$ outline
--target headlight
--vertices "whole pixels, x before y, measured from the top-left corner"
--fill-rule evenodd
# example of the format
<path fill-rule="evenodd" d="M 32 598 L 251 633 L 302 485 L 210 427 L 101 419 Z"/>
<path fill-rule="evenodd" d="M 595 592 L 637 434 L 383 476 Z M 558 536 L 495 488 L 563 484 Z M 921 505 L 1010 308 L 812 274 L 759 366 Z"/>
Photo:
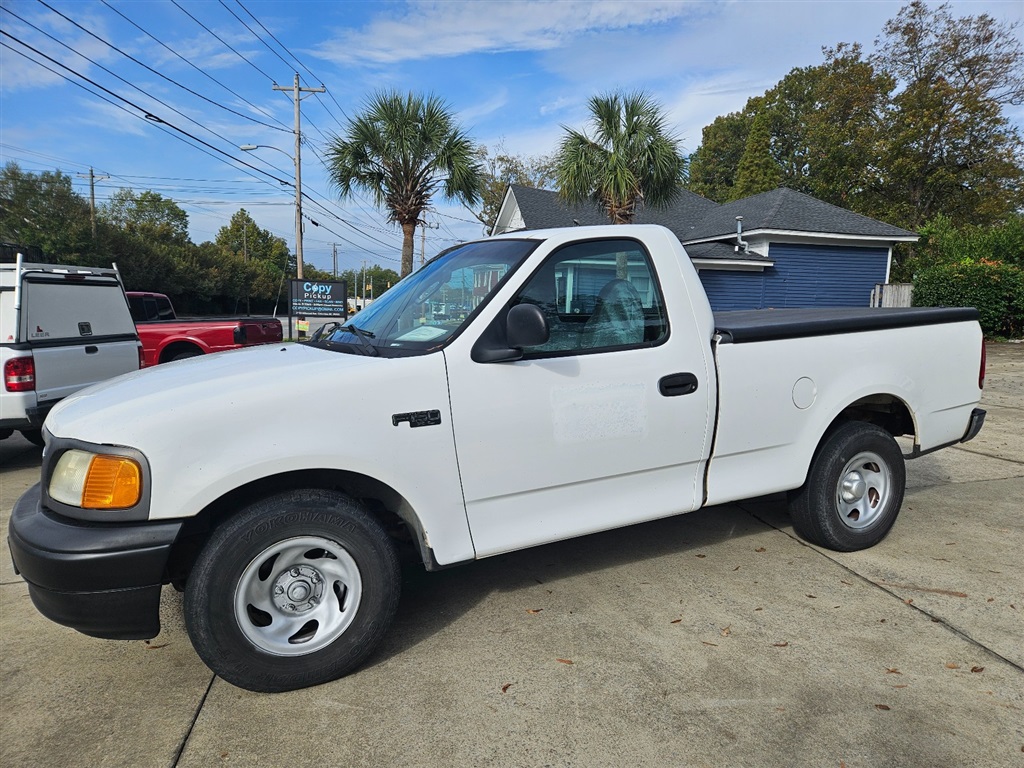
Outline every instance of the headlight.
<path fill-rule="evenodd" d="M 123 509 L 135 506 L 140 501 L 142 490 L 142 472 L 139 463 L 128 457 L 93 453 L 77 449 L 67 451 L 61 455 L 51 477 L 48 490 L 51 498 L 61 503 L 86 509 Z"/>

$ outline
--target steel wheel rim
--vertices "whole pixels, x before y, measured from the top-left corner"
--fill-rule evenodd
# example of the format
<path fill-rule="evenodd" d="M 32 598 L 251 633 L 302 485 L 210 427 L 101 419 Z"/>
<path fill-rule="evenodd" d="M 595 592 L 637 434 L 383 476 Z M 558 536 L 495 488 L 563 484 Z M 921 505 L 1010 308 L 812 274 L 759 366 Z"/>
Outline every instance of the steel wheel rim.
<path fill-rule="evenodd" d="M 866 451 L 858 454 L 848 461 L 840 474 L 836 489 L 835 500 L 840 519 L 847 527 L 857 530 L 867 528 L 875 522 L 887 507 L 892 490 L 893 482 L 891 471 L 888 465 L 877 453 Z"/>
<path fill-rule="evenodd" d="M 330 645 L 348 629 L 357 614 L 362 592 L 362 581 L 358 566 L 346 549 L 335 541 L 317 535 L 281 540 L 263 550 L 244 569 L 235 588 L 234 613 L 238 627 L 247 640 L 260 650 L 277 656 L 296 656 L 314 653 Z"/>

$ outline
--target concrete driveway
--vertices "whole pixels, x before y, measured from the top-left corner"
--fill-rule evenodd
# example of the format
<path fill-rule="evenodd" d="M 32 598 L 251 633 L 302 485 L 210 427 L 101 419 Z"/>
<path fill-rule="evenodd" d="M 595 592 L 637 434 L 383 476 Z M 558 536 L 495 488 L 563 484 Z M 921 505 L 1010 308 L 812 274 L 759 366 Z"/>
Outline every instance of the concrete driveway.
<path fill-rule="evenodd" d="M 848 766 L 1024 766 L 1024 344 L 990 345 L 986 427 L 976 441 L 908 463 L 909 489 L 901 517 L 888 539 L 869 551 L 843 555 L 809 546 L 794 536 L 780 498 L 733 505 L 499 557 L 439 573 L 407 568 L 398 619 L 386 643 L 364 668 L 347 678 L 309 690 L 277 695 L 249 694 L 214 677 L 194 654 L 182 625 L 180 595 L 164 590 L 162 634 L 148 643 L 94 640 L 48 622 L 36 613 L 5 549 L 0 558 L 0 766 L 478 766 Z M 39 450 L 16 437 L 0 443 L 0 507 L 4 532 L 16 497 L 38 479 Z"/>

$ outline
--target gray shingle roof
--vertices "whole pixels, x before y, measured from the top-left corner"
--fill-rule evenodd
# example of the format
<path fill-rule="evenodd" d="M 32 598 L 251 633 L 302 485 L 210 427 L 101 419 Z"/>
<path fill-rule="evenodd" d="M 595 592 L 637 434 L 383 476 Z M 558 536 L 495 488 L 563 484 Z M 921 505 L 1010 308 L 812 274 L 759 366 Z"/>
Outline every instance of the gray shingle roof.
<path fill-rule="evenodd" d="M 696 244 L 685 245 L 685 249 L 690 259 L 704 259 L 751 262 L 763 262 L 769 266 L 774 263 L 772 259 L 752 251 L 744 252 L 741 248 L 737 253 L 734 242 L 705 242 Z"/>
<path fill-rule="evenodd" d="M 608 218 L 596 203 L 569 205 L 559 198 L 556 192 L 512 184 L 512 190 L 527 229 L 541 229 L 579 225 L 601 225 L 610 223 Z M 664 209 L 642 207 L 634 219 L 635 224 L 659 224 L 670 229 L 682 240 L 689 230 L 690 225 L 700 220 L 709 212 L 720 207 L 717 203 L 683 189 L 672 204 Z"/>
<path fill-rule="evenodd" d="M 697 240 L 734 237 L 736 232 L 736 216 L 743 216 L 743 232 L 759 230 L 777 230 L 845 235 L 891 239 L 916 238 L 916 233 L 850 211 L 787 188 L 778 189 L 721 205 L 684 189 L 668 208 L 641 208 L 634 220 L 637 224 L 659 224 L 668 228 L 685 244 Z M 568 205 L 553 191 L 513 185 L 512 190 L 527 229 L 607 224 L 608 220 L 596 203 Z M 688 246 L 688 251 L 696 258 L 694 249 Z M 725 258 L 717 255 L 709 258 Z"/>
<path fill-rule="evenodd" d="M 917 237 L 916 233 L 855 213 L 788 188 L 779 188 L 771 191 L 721 205 L 710 211 L 682 238 L 684 243 L 688 241 L 734 235 L 736 231 L 736 216 L 743 216 L 743 232 L 759 230 L 778 230 L 885 238 Z"/>

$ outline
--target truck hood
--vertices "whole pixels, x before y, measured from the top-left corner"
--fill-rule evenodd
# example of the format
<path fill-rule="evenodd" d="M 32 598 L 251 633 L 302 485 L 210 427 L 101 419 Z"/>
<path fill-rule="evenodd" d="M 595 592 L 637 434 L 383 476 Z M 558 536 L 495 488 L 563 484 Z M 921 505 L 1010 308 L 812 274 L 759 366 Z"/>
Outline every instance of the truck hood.
<path fill-rule="evenodd" d="M 158 425 L 191 420 L 196 413 L 207 413 L 211 403 L 221 415 L 235 411 L 243 418 L 257 418 L 268 408 L 280 408 L 292 396 L 303 402 L 315 402 L 318 395 L 311 382 L 335 381 L 349 371 L 385 362 L 382 358 L 345 354 L 297 344 L 278 344 L 213 354 L 161 365 L 120 376 L 82 390 L 58 403 L 47 416 L 46 427 L 54 435 L 110 444 L 131 444 L 139 435 Z M 329 376 L 318 375 L 328 370 Z"/>

